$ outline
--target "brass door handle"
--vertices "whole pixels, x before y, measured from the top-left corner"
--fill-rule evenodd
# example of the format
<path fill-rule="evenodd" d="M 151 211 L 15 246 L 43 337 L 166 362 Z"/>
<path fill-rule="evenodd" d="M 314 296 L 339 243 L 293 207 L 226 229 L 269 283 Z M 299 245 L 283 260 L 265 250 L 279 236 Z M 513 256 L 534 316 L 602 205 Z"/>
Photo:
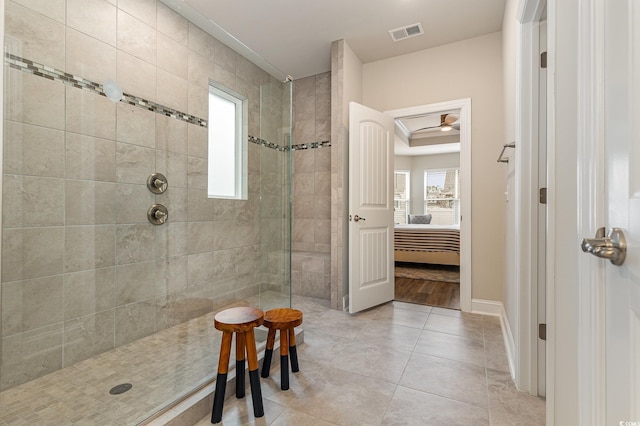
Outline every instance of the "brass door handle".
<path fill-rule="evenodd" d="M 357 215 L 355 215 L 353 219 L 356 222 L 361 221 L 359 220 L 365 221 L 366 219 Z"/>
<path fill-rule="evenodd" d="M 606 231 L 604 227 L 597 230 L 595 238 L 590 239 L 586 238 L 582 239 L 581 246 L 583 252 L 587 252 L 601 258 L 609 259 L 613 265 L 619 266 L 624 263 L 626 256 L 626 241 L 623 232 L 620 228 L 612 228 L 606 236 L 605 235 Z"/>

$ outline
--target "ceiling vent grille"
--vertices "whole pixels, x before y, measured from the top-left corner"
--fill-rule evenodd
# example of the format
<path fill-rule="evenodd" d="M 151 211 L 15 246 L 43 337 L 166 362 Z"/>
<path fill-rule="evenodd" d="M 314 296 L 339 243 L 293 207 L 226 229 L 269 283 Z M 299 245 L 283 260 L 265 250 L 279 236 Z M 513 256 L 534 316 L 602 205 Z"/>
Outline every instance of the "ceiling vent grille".
<path fill-rule="evenodd" d="M 421 23 L 418 23 L 395 29 L 388 31 L 393 41 L 395 42 L 409 38 L 425 34 L 424 33 Z"/>

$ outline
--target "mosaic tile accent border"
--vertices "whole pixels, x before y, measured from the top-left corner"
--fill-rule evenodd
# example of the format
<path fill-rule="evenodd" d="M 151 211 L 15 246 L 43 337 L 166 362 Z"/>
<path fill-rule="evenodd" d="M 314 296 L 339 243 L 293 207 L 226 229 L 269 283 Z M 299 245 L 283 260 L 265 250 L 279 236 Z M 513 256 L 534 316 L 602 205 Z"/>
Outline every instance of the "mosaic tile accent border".
<path fill-rule="evenodd" d="M 86 90 L 99 95 L 106 97 L 102 84 L 91 81 L 24 58 L 6 52 L 5 57 L 5 61 L 11 68 L 55 81 L 59 81 L 65 84 L 82 90 Z M 135 106 L 160 114 L 203 127 L 207 128 L 207 120 L 182 112 L 177 110 L 130 94 L 124 93 L 122 101 Z M 289 151 L 289 146 L 282 146 L 254 136 L 248 136 L 248 141 L 281 152 L 285 152 Z M 326 147 L 331 145 L 330 141 L 323 141 L 304 144 L 293 145 L 290 150 L 300 150 Z"/>
<path fill-rule="evenodd" d="M 8 53 L 5 53 L 5 62 L 12 68 L 55 81 L 59 81 L 65 84 L 79 89 L 86 90 L 106 97 L 102 84 L 96 83 L 78 76 L 70 74 L 42 64 Z M 206 128 L 207 126 L 207 121 L 201 118 L 147 100 L 130 94 L 125 93 L 123 97 L 122 101 L 135 106 Z"/>

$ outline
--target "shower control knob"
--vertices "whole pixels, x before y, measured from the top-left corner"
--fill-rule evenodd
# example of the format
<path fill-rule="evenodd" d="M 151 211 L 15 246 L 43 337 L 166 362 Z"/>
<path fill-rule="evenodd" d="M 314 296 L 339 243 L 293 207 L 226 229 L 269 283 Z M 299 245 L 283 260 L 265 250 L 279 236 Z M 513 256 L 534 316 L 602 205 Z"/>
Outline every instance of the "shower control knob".
<path fill-rule="evenodd" d="M 168 187 L 168 183 L 167 178 L 163 175 L 159 173 L 153 173 L 148 177 L 147 182 L 147 186 L 150 191 L 156 194 L 160 194 L 165 192 Z"/>
<path fill-rule="evenodd" d="M 147 215 L 149 222 L 155 225 L 160 225 L 165 223 L 168 218 L 168 210 L 164 205 L 160 204 L 153 204 L 148 210 Z"/>

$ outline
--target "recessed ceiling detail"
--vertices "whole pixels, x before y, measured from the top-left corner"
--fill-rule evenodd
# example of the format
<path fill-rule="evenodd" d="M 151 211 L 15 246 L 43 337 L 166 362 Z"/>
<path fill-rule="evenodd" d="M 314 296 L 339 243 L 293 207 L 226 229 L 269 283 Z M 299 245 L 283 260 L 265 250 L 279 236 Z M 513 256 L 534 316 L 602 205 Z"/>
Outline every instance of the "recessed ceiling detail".
<path fill-rule="evenodd" d="M 421 22 L 414 24 L 403 27 L 398 28 L 388 31 L 393 41 L 396 42 L 406 39 L 425 34 L 424 33 Z"/>

